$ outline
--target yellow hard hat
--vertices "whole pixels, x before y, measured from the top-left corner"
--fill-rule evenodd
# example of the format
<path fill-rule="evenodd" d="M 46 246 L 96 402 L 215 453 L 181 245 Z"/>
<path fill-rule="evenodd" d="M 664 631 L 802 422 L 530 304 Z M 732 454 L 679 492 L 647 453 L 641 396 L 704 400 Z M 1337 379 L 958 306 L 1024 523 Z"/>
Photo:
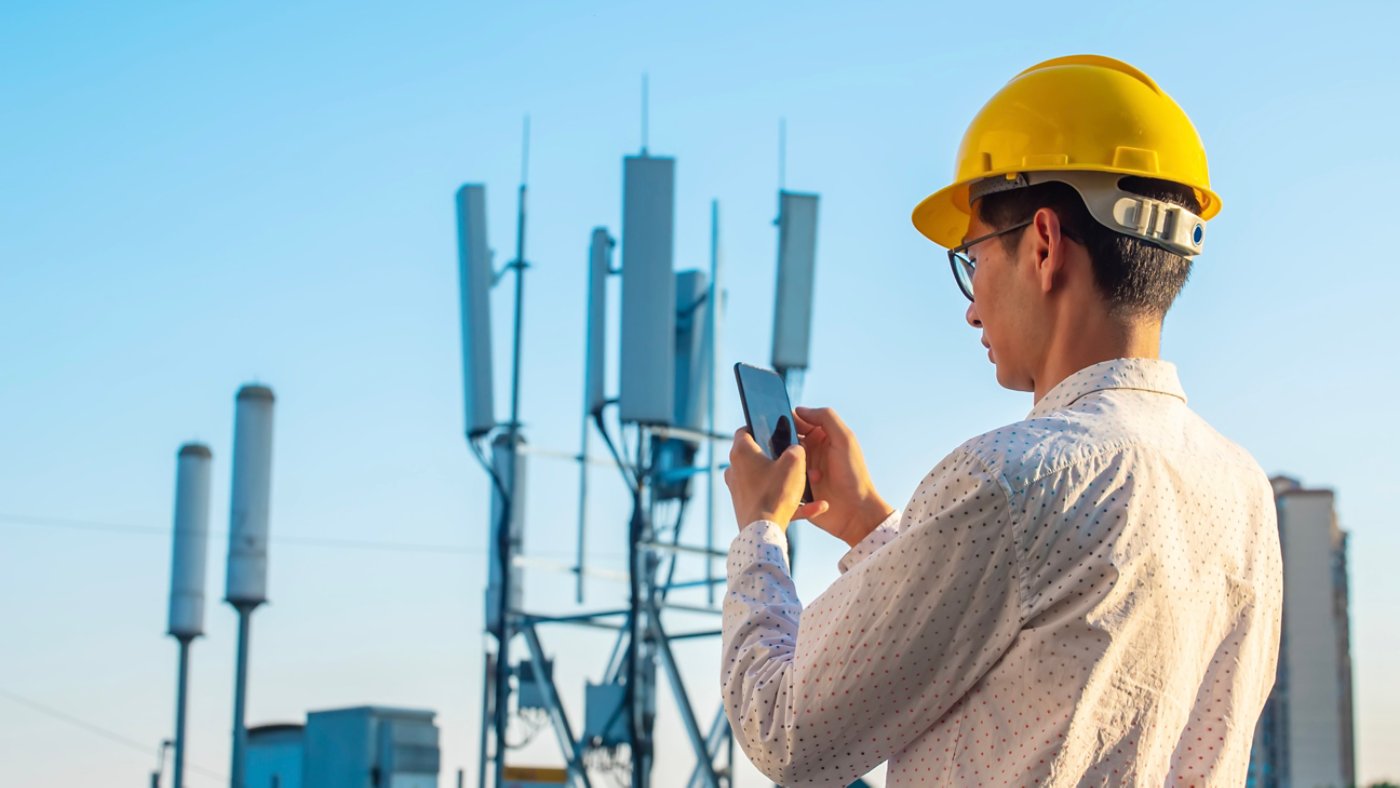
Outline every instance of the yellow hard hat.
<path fill-rule="evenodd" d="M 1031 181 L 1058 180 L 1052 173 L 1067 173 L 1066 181 L 1082 181 L 1077 173 L 1103 173 L 1148 177 L 1192 187 L 1201 205 L 1200 221 L 1210 219 L 1220 211 L 1220 198 L 1210 187 L 1204 145 L 1184 110 L 1147 75 L 1123 61 L 1096 55 L 1075 55 L 1045 61 L 1021 72 L 987 102 L 966 130 L 958 154 L 954 183 L 923 199 L 913 211 L 913 223 L 924 236 L 949 249 L 963 242 L 970 220 L 970 187 L 981 180 L 1000 176 L 1012 180 L 1028 174 L 1041 174 Z M 1196 230 L 1194 246 L 1198 252 L 1201 234 Z"/>

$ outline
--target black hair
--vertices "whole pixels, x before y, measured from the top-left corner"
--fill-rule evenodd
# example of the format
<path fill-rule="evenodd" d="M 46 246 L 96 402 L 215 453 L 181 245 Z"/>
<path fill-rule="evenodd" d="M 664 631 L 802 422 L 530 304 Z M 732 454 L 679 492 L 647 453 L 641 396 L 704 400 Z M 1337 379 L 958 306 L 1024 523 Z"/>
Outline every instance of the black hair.
<path fill-rule="evenodd" d="M 1163 317 L 1188 279 L 1192 261 L 1148 241 L 1119 233 L 1097 222 L 1090 214 L 1078 192 L 1067 184 L 1053 181 L 989 194 L 976 201 L 978 215 L 984 223 L 998 229 L 1028 220 L 1042 207 L 1054 210 L 1060 221 L 1062 235 L 1083 245 L 1090 256 L 1095 284 L 1108 302 L 1111 313 L 1120 318 Z M 1126 176 L 1118 184 L 1123 190 L 1184 207 L 1199 215 L 1201 208 L 1193 189 L 1179 184 L 1150 178 Z M 1013 251 L 1019 241 L 1019 233 L 1001 237 L 1008 252 Z"/>

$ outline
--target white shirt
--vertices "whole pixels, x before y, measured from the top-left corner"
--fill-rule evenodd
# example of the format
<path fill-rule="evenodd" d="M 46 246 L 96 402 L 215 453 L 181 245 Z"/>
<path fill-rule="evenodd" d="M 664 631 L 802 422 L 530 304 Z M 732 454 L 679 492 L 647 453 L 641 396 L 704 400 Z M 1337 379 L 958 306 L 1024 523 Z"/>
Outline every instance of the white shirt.
<path fill-rule="evenodd" d="M 788 572 L 784 529 L 766 520 L 747 525 L 729 547 L 721 677 L 727 716 L 744 752 L 764 774 L 784 786 L 846 785 L 888 759 L 888 785 L 1243 785 L 1254 727 L 1275 678 L 1282 600 L 1280 551 L 1272 490 L 1265 474 L 1249 454 L 1221 436 L 1189 409 L 1171 363 L 1121 358 L 1079 370 L 1042 397 L 1025 420 L 972 439 L 944 459 L 920 484 L 909 503 L 840 559 L 841 577 L 804 609 Z"/>

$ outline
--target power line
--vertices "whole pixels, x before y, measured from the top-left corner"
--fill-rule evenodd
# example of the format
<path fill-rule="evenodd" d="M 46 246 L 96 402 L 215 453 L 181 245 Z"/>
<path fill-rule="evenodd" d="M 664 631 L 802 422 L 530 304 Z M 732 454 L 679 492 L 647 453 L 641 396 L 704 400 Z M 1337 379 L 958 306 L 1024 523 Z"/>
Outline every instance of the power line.
<path fill-rule="evenodd" d="M 396 552 L 440 554 L 486 555 L 486 548 L 461 545 L 404 542 L 290 535 L 270 535 L 270 541 L 283 544 L 310 547 L 321 547 Z M 162 536 L 171 533 L 166 527 L 76 519 L 0 513 L 0 525 L 33 526 L 152 536 Z M 555 551 L 540 551 L 534 554 L 571 558 L 575 553 L 559 550 Z M 209 531 L 209 537 L 227 538 L 227 531 Z M 617 558 L 617 554 L 608 553 L 596 556 L 603 558 Z"/>
<path fill-rule="evenodd" d="M 148 755 L 151 753 L 151 747 L 101 726 L 81 719 L 0 687 L 0 695 L 14 702 L 54 718 L 59 719 L 108 740 Z M 221 781 L 227 780 L 227 776 L 190 763 L 190 769 Z"/>

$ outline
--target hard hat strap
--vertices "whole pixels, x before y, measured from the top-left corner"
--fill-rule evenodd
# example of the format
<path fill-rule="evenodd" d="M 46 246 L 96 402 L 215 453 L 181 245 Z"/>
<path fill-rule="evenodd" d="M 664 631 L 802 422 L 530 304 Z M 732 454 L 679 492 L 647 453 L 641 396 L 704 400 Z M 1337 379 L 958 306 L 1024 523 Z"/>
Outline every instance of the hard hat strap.
<path fill-rule="evenodd" d="M 1185 207 L 1123 190 L 1117 185 L 1125 175 L 1098 171 L 1041 171 L 990 177 L 970 184 L 969 202 L 973 202 L 987 195 L 1049 182 L 1060 182 L 1069 185 L 1079 193 L 1091 215 L 1100 224 L 1116 232 L 1147 241 L 1184 257 L 1194 257 L 1202 252 L 1206 221 Z"/>

